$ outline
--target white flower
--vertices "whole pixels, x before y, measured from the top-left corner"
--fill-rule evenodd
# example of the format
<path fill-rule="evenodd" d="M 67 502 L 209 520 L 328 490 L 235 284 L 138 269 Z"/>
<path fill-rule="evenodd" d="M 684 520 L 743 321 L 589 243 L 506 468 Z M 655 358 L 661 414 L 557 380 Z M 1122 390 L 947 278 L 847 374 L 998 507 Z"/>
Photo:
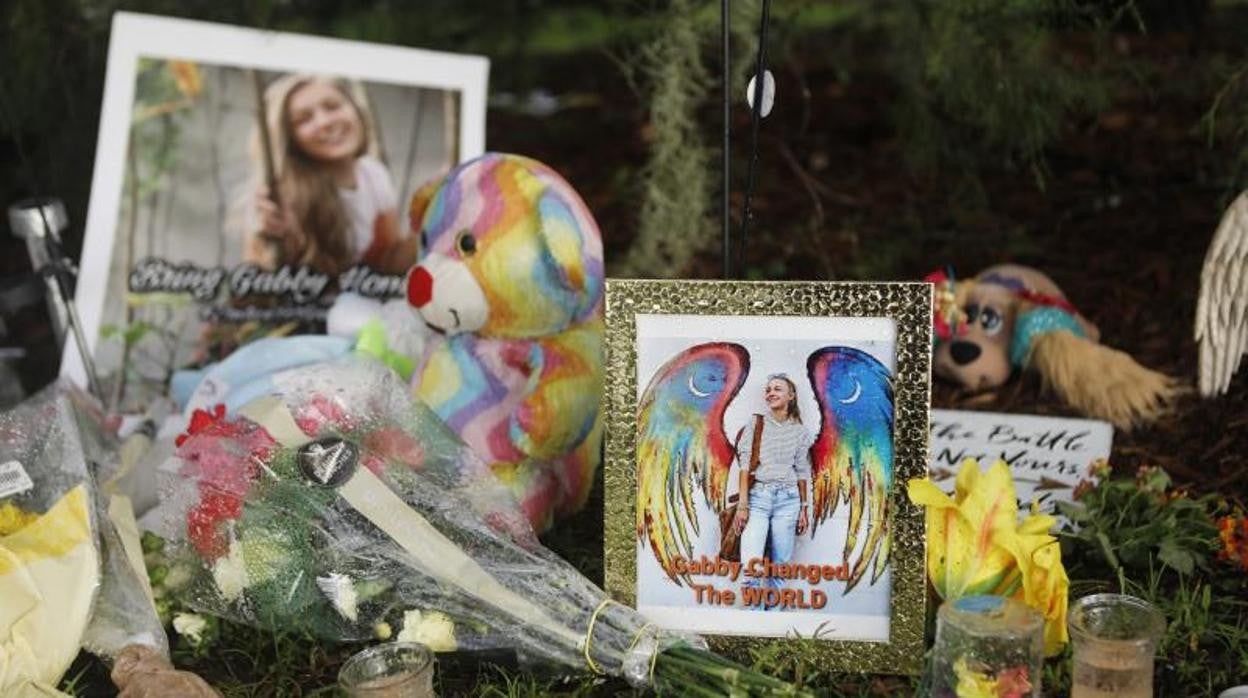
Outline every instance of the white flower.
<path fill-rule="evenodd" d="M 173 626 L 176 632 L 190 641 L 194 645 L 199 645 L 202 641 L 202 634 L 207 626 L 207 621 L 201 615 L 190 613 L 177 613 L 173 620 Z"/>
<path fill-rule="evenodd" d="M 338 573 L 332 573 L 324 577 L 317 578 L 317 585 L 328 598 L 339 613 L 345 618 L 353 622 L 358 619 L 358 610 L 357 606 L 358 596 L 354 585 L 348 576 Z"/>
<path fill-rule="evenodd" d="M 418 610 L 411 610 L 404 613 L 403 627 L 396 640 L 400 642 L 415 642 L 423 644 L 436 652 L 446 652 L 453 651 L 458 647 L 454 635 L 454 624 L 449 617 L 442 613 L 436 611 L 422 612 Z"/>
<path fill-rule="evenodd" d="M 414 609 L 405 612 L 401 631 L 396 639 L 397 642 L 415 642 L 415 634 L 420 623 L 422 615 L 420 610 Z"/>
<path fill-rule="evenodd" d="M 169 567 L 169 572 L 164 581 L 160 586 L 166 589 L 175 590 L 179 589 L 184 586 L 192 580 L 192 574 L 190 568 L 185 565 L 173 565 Z"/>
<path fill-rule="evenodd" d="M 228 555 L 217 560 L 212 570 L 214 580 L 224 600 L 232 602 L 238 599 L 249 583 L 245 562 L 242 549 L 237 540 L 231 539 Z"/>

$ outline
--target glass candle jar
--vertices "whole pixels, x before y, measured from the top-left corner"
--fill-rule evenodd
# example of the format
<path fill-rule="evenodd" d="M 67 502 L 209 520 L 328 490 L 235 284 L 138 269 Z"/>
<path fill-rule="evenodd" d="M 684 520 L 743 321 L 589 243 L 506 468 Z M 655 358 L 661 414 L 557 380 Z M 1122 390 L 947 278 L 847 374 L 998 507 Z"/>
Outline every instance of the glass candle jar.
<path fill-rule="evenodd" d="M 1043 616 L 1022 602 L 997 596 L 971 596 L 944 603 L 939 609 L 936 639 L 932 653 L 929 678 L 934 698 L 965 698 L 971 696 L 992 696 L 996 698 L 1036 698 L 1040 696 L 1040 673 L 1043 660 Z"/>
<path fill-rule="evenodd" d="M 434 698 L 433 680 L 434 662 L 432 652 L 422 644 L 406 642 L 394 642 L 371 647 L 354 655 L 343 664 L 338 677 L 339 686 L 352 698 Z"/>
<path fill-rule="evenodd" d="M 1073 667 L 1072 698 L 1150 698 L 1153 694 L 1154 654 L 1165 627 L 1165 619 L 1155 607 L 1140 598 L 1117 594 L 1099 594 L 1081 598 L 1072 605 L 1068 613 L 1068 627 L 1073 649 Z"/>

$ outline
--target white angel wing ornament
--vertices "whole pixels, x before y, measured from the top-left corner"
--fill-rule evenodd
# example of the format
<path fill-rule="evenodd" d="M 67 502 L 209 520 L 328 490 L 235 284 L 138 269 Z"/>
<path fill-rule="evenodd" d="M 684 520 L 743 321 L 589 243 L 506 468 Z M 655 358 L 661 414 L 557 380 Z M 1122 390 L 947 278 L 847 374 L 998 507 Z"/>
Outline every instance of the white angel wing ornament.
<path fill-rule="evenodd" d="M 1204 260 L 1194 331 L 1199 348 L 1198 382 L 1201 396 L 1211 397 L 1225 393 L 1248 347 L 1248 190 L 1238 196 L 1225 213 Z"/>

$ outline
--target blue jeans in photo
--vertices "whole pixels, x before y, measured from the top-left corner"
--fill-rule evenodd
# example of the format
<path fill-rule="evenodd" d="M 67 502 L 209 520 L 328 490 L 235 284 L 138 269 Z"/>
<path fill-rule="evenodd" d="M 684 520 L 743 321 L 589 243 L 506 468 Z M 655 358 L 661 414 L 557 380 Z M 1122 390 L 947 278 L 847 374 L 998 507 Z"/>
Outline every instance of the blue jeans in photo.
<path fill-rule="evenodd" d="M 741 537 L 741 563 L 747 565 L 752 558 L 766 557 L 774 564 L 788 563 L 792 560 L 796 536 L 796 525 L 800 509 L 800 498 L 797 485 L 786 483 L 756 483 L 751 487 L 749 495 L 749 518 Z M 767 586 L 782 588 L 786 580 L 774 577 L 766 577 Z M 746 586 L 759 586 L 761 579 L 755 577 L 746 579 Z"/>

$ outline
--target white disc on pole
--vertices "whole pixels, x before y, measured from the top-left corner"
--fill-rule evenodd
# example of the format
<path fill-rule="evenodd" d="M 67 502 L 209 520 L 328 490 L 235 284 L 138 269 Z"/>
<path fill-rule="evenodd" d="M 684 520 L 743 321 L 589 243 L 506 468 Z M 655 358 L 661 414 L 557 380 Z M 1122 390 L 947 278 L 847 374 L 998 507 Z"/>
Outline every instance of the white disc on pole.
<path fill-rule="evenodd" d="M 764 117 L 768 116 L 774 106 L 775 92 L 775 80 L 770 70 L 765 70 L 763 74 L 763 81 L 762 98 L 760 112 L 760 116 Z M 746 96 L 747 104 L 752 110 L 754 105 L 755 83 L 755 79 L 753 76 L 748 83 Z"/>

